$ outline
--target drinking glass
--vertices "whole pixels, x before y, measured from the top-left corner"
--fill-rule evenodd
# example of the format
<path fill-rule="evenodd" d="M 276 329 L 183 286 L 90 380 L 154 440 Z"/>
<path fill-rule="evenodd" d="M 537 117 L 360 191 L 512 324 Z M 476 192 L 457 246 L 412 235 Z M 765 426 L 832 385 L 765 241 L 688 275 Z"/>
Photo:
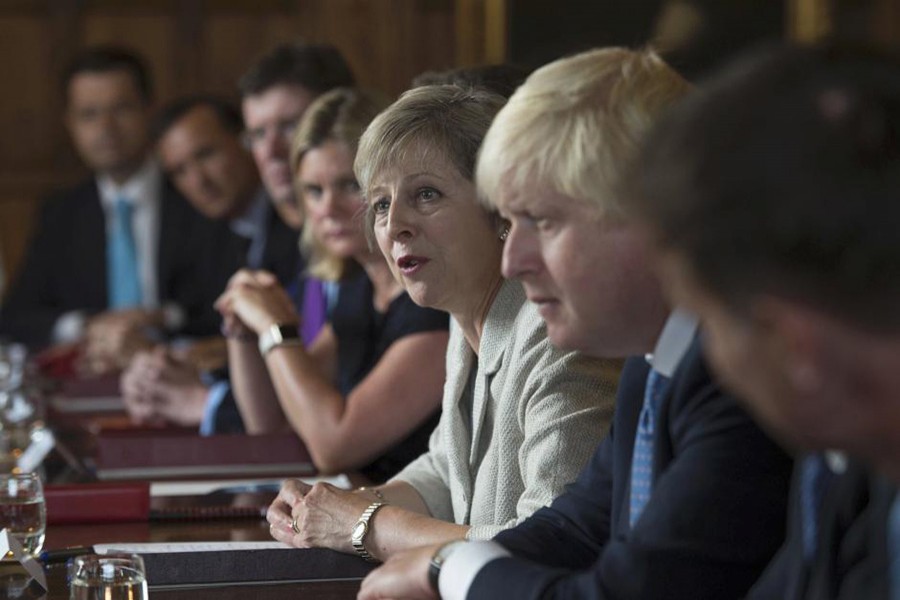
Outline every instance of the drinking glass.
<path fill-rule="evenodd" d="M 18 539 L 25 551 L 34 556 L 38 555 L 44 543 L 46 524 L 46 513 L 41 479 L 34 472 L 24 474 L 0 474 L 0 529 L 6 528 L 9 533 Z M 5 559 L 11 558 L 7 555 Z"/>
<path fill-rule="evenodd" d="M 147 600 L 148 594 L 144 563 L 140 556 L 132 554 L 89 554 L 74 558 L 68 568 L 70 584 L 70 600 Z"/>

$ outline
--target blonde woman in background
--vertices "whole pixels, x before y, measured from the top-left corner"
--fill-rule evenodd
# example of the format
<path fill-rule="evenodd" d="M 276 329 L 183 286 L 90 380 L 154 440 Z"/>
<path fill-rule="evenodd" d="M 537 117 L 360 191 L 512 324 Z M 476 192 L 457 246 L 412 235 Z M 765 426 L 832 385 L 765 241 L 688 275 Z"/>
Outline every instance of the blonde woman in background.
<path fill-rule="evenodd" d="M 322 96 L 305 112 L 292 146 L 292 166 L 306 218 L 302 246 L 308 256 L 310 275 L 338 283 L 338 298 L 326 326 L 307 349 L 296 332 L 301 321 L 291 300 L 269 273 L 244 271 L 235 275 L 217 305 L 231 334 L 228 341 L 229 361 L 236 400 L 249 434 L 294 429 L 303 440 L 321 472 L 360 470 L 372 480 L 383 481 L 422 452 L 436 423 L 444 374 L 443 358 L 447 341 L 447 315 L 415 305 L 395 279 L 381 254 L 369 250 L 361 223 L 364 206 L 352 167 L 359 135 L 384 105 L 373 95 L 354 89 L 338 89 Z"/>

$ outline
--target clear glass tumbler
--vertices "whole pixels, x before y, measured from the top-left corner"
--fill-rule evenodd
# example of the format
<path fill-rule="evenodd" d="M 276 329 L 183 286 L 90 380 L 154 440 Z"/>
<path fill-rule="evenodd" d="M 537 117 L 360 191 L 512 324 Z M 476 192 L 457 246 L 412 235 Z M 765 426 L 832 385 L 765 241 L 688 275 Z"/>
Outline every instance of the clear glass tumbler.
<path fill-rule="evenodd" d="M 132 554 L 91 554 L 75 557 L 69 565 L 68 570 L 70 584 L 70 600 L 147 600 L 148 594 L 144 563 L 140 556 Z"/>
<path fill-rule="evenodd" d="M 34 556 L 38 555 L 44 543 L 46 526 L 46 510 L 41 480 L 34 472 L 24 474 L 0 474 L 0 529 L 7 529 L 22 545 L 25 551 Z M 4 559 L 11 558 L 5 555 Z"/>

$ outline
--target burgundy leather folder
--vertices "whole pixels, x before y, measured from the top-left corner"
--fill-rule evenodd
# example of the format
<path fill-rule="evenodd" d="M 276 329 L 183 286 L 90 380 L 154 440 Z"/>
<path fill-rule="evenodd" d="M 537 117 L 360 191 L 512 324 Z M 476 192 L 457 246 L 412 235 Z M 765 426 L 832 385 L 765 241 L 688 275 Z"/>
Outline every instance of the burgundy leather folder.
<path fill-rule="evenodd" d="M 96 440 L 96 473 L 100 480 L 140 480 L 153 479 L 288 476 L 308 476 L 316 473 L 307 449 L 295 434 L 252 435 L 220 435 L 204 437 L 194 434 L 174 435 L 158 432 L 109 431 L 101 433 Z"/>
<path fill-rule="evenodd" d="M 129 483 L 100 483 L 45 486 L 44 492 L 47 512 L 47 521 L 49 525 L 60 524 L 143 521 L 148 520 L 150 505 L 149 482 L 131 482 Z"/>

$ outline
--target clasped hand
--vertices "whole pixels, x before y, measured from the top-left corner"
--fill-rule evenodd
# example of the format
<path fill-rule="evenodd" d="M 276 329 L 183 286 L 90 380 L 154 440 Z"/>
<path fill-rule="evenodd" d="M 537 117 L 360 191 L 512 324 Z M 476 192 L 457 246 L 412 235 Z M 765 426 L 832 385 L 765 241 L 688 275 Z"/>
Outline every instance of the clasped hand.
<path fill-rule="evenodd" d="M 147 330 L 160 325 L 160 316 L 155 312 L 142 309 L 125 309 L 127 310 L 108 311 L 94 317 L 88 322 L 85 333 L 81 368 L 91 374 L 101 374 L 123 368 L 134 354 L 149 347 L 151 343 L 147 338 Z"/>
<path fill-rule="evenodd" d="M 295 306 L 274 275 L 265 271 L 255 271 L 244 269 L 232 276 L 224 293 L 216 300 L 215 307 L 223 317 L 223 329 L 227 336 L 248 335 L 252 333 L 259 334 L 273 324 L 283 324 L 298 323 L 299 319 Z"/>
<path fill-rule="evenodd" d="M 348 553 L 354 553 L 350 538 L 353 527 L 372 500 L 367 497 L 341 489 L 326 483 L 316 483 L 313 487 L 294 479 L 284 482 L 277 497 L 268 510 L 267 514 L 271 535 L 277 540 L 299 548 L 324 547 Z"/>
<path fill-rule="evenodd" d="M 139 423 L 151 423 L 171 422 L 185 426 L 196 425 L 202 418 L 208 390 L 201 381 L 199 373 L 193 366 L 183 361 L 175 359 L 164 346 L 158 346 L 151 351 L 139 352 L 121 376 L 120 386 L 126 407 L 132 420 Z"/>

